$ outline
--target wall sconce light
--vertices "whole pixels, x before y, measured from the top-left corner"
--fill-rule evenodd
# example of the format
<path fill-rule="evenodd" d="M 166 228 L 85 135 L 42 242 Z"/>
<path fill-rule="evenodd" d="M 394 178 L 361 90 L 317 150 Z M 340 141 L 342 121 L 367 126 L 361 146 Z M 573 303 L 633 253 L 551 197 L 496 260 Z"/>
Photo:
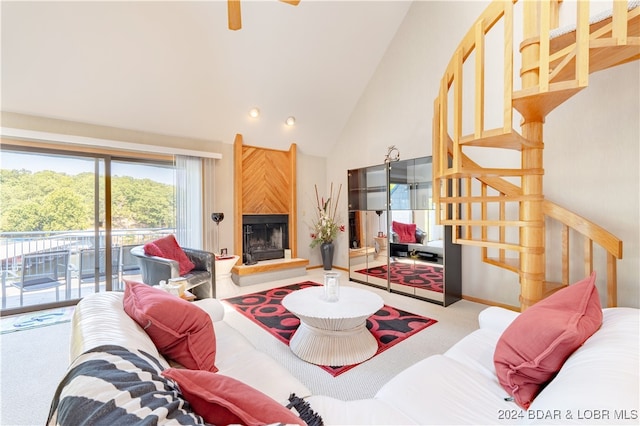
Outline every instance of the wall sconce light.
<path fill-rule="evenodd" d="M 295 117 L 291 116 L 290 116 L 286 119 L 285 123 L 289 126 L 291 126 L 295 125 Z"/>
<path fill-rule="evenodd" d="M 252 108 L 249 112 L 250 117 L 255 118 L 257 118 L 260 114 L 260 110 L 257 108 Z"/>

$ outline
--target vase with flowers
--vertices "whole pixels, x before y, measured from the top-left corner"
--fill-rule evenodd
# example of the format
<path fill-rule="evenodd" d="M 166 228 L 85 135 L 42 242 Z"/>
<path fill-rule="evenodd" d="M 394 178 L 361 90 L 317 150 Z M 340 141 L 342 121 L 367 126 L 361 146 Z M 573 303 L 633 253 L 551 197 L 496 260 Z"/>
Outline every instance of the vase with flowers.
<path fill-rule="evenodd" d="M 315 186 L 315 191 L 317 207 L 316 217 L 312 227 L 313 229 L 311 235 L 312 240 L 310 244 L 310 248 L 314 248 L 320 244 L 323 263 L 323 269 L 328 271 L 332 269 L 334 247 L 333 242 L 339 232 L 345 232 L 345 225 L 339 225 L 336 219 L 339 199 L 342 185 L 339 186 L 337 194 L 334 202 L 333 195 L 333 182 L 330 188 L 329 196 L 325 201 L 324 197 L 320 198 L 318 194 L 317 184 Z"/>

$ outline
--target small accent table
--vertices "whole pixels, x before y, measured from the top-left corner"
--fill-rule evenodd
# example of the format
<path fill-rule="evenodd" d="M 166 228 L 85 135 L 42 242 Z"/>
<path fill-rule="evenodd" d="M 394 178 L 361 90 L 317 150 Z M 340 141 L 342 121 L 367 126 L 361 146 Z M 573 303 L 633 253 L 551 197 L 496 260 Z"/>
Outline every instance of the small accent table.
<path fill-rule="evenodd" d="M 290 293 L 282 301 L 282 305 L 301 320 L 300 326 L 294 334 L 289 343 L 292 352 L 305 361 L 318 365 L 339 366 L 355 364 L 369 359 L 377 352 L 378 346 L 376 340 L 366 327 L 366 319 L 383 307 L 383 299 L 371 291 L 341 286 L 339 300 L 335 302 L 328 302 L 323 299 L 324 290 L 322 286 L 314 286 Z"/>

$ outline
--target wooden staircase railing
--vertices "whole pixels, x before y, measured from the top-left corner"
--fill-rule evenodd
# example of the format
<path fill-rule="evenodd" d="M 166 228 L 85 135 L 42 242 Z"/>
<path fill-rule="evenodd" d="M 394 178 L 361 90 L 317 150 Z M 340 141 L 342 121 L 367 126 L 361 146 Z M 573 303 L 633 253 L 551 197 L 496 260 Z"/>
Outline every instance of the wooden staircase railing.
<path fill-rule="evenodd" d="M 617 307 L 617 260 L 622 259 L 623 251 L 622 241 L 601 227 L 574 213 L 545 199 L 544 206 L 544 212 L 546 217 L 557 221 L 561 224 L 560 233 L 562 263 L 561 283 L 552 283 L 546 282 L 545 295 L 550 294 L 559 289 L 567 286 L 573 281 L 570 276 L 571 261 L 581 261 L 577 258 L 578 249 L 571 251 L 571 231 L 581 236 L 583 245 L 582 256 L 583 276 L 589 276 L 594 269 L 594 242 L 606 252 L 606 269 L 607 307 Z"/>
<path fill-rule="evenodd" d="M 513 54 L 514 5 L 518 0 L 506 1 L 497 0 L 488 6 L 459 44 L 442 78 L 438 97 L 434 100 L 433 145 L 434 198 L 439 223 L 453 227 L 453 242 L 481 247 L 483 261 L 518 273 L 523 290 L 521 300 L 522 310 L 568 283 L 569 262 L 576 257 L 568 242 L 569 228 L 585 236 L 585 272 L 593 269 L 593 242 L 607 250 L 607 283 L 608 305 L 616 305 L 616 260 L 622 257 L 622 242 L 598 226 L 544 199 L 542 188 L 542 149 L 542 125 L 547 114 L 587 86 L 590 73 L 640 58 L 640 7 L 628 9 L 627 2 L 615 1 L 612 16 L 590 26 L 589 1 L 577 1 L 575 31 L 557 31 L 560 0 L 522 1 L 524 40 L 520 43 L 522 88 L 515 91 L 513 81 L 514 65 Z M 548 218 L 559 221 L 563 228 L 562 283 L 547 283 L 544 258 L 548 236 L 544 227 Z M 494 96 L 487 100 L 487 57 L 495 58 L 496 48 L 487 42 L 500 36 L 505 43 L 500 52 L 503 75 L 491 74 L 491 82 L 504 81 L 502 98 Z M 516 156 L 508 155 L 509 167 L 497 167 L 489 156 L 478 153 L 481 148 L 502 149 L 516 152 Z M 515 130 L 512 124 L 520 117 L 522 132 Z M 488 122 L 499 123 L 489 129 Z M 515 165 L 518 151 L 520 155 L 519 164 Z"/>

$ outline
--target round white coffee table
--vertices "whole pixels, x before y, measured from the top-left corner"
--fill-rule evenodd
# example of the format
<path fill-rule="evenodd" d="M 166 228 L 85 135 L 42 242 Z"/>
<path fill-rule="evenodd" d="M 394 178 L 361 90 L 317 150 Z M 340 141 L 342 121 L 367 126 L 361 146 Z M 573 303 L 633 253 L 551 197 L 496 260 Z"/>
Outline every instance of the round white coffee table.
<path fill-rule="evenodd" d="M 282 299 L 282 305 L 300 319 L 300 325 L 292 337 L 289 344 L 293 353 L 303 360 L 314 364 L 330 366 L 340 366 L 360 363 L 372 357 L 377 351 L 378 345 L 376 340 L 366 327 L 366 319 L 380 309 L 384 304 L 381 297 L 372 292 L 351 287 L 340 287 L 339 301 L 331 302 L 323 300 L 324 290 L 322 286 L 315 286 L 292 292 Z"/>

